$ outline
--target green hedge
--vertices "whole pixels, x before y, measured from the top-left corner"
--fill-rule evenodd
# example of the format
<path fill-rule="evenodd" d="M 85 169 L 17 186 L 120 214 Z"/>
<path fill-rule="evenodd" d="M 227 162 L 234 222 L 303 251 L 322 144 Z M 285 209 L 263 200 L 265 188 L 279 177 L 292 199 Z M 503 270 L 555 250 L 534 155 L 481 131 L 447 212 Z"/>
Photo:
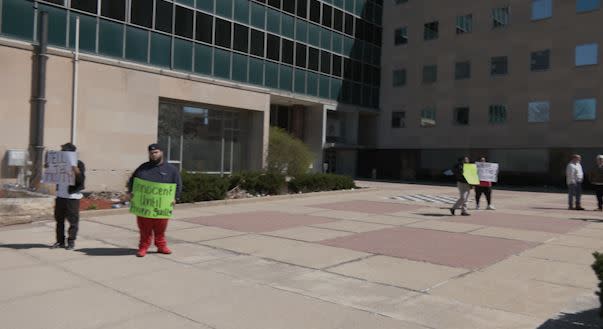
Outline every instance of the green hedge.
<path fill-rule="evenodd" d="M 356 188 L 354 181 L 351 177 L 333 174 L 313 173 L 300 175 L 290 181 L 288 185 L 290 190 L 296 193 L 300 192 L 305 193 L 310 192 L 327 191 L 340 190 Z"/>
<path fill-rule="evenodd" d="M 601 254 L 597 252 L 596 251 L 593 255 L 595 259 L 595 261 L 591 266 L 595 273 L 599 281 L 598 287 L 599 289 L 600 290 L 595 293 L 599 296 L 600 306 L 599 315 L 602 319 L 603 317 L 603 254 Z"/>
<path fill-rule="evenodd" d="M 183 191 L 179 202 L 187 203 L 204 201 L 221 200 L 225 199 L 229 186 L 229 178 L 216 175 L 199 174 L 195 174 L 183 172 L 182 177 Z"/>
<path fill-rule="evenodd" d="M 278 173 L 270 172 L 245 172 L 237 174 L 231 176 L 230 181 L 230 189 L 231 189 L 237 186 L 245 190 L 249 193 L 257 195 L 276 195 L 286 193 L 286 183 L 285 176 Z"/>

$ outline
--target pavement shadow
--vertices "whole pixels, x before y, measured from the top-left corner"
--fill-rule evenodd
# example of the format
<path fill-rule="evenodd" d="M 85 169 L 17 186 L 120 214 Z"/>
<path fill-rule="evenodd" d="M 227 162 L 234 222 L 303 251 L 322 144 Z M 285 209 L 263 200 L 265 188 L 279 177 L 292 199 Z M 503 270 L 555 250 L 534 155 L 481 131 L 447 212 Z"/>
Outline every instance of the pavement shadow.
<path fill-rule="evenodd" d="M 598 307 L 593 309 L 587 310 L 576 313 L 563 313 L 559 316 L 553 319 L 549 319 L 536 329 L 580 329 L 603 328 L 603 320 L 599 316 L 599 311 Z"/>
<path fill-rule="evenodd" d="M 47 249 L 51 247 L 50 245 L 35 243 L 27 243 L 23 244 L 0 244 L 0 248 L 11 249 L 19 250 L 28 249 Z"/>
<path fill-rule="evenodd" d="M 124 248 L 76 248 L 76 251 L 81 252 L 89 256 L 131 256 L 136 254 L 137 250 L 138 249 Z"/>
<path fill-rule="evenodd" d="M 583 218 L 568 218 L 571 220 L 581 221 L 593 223 L 603 223 L 603 219 L 584 218 Z"/>
<path fill-rule="evenodd" d="M 569 211 L 567 207 L 563 208 L 565 207 L 530 207 L 530 209 L 541 210 L 564 210 Z"/>
<path fill-rule="evenodd" d="M 448 217 L 452 216 L 450 214 L 432 213 L 415 213 L 415 215 L 425 216 L 430 217 Z"/>

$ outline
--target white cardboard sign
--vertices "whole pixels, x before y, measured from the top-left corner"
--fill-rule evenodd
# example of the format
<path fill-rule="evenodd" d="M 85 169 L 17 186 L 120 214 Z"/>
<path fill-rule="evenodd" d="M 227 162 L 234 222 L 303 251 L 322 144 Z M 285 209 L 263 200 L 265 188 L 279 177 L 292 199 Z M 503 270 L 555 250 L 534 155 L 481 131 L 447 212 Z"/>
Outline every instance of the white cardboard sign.
<path fill-rule="evenodd" d="M 480 181 L 495 182 L 497 182 L 499 168 L 499 164 L 497 163 L 480 162 L 476 162 L 476 164 L 478 172 L 478 176 Z"/>
<path fill-rule="evenodd" d="M 75 185 L 75 175 L 72 168 L 73 166 L 77 166 L 77 156 L 76 152 L 54 151 L 48 151 L 46 157 L 46 164 L 47 166 L 44 171 L 43 180 L 44 183 L 49 183 L 71 185 Z"/>

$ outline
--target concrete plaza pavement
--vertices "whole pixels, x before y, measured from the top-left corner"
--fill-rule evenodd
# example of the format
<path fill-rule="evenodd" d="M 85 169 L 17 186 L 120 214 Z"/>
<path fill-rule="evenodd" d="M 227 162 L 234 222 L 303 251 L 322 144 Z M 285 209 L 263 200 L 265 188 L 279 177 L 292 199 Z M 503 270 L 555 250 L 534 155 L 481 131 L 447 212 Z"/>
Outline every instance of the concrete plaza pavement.
<path fill-rule="evenodd" d="M 199 328 L 238 329 L 370 329 L 374 328 L 409 329 L 441 328 L 452 329 L 558 329 L 601 328 L 598 318 L 597 280 L 591 268 L 592 252 L 603 249 L 603 213 L 593 211 L 594 196 L 584 196 L 584 203 L 590 211 L 566 211 L 566 194 L 494 190 L 493 197 L 496 211 L 472 210 L 470 217 L 450 216 L 447 201 L 456 196 L 455 187 L 361 182 L 367 189 L 306 195 L 300 197 L 206 205 L 178 205 L 167 231 L 173 255 L 149 254 L 143 258 L 135 257 L 138 236 L 135 218 L 123 211 L 87 212 L 80 224 L 80 234 L 74 251 L 52 250 L 54 221 L 48 221 L 0 228 L 0 327 L 10 329 L 152 329 L 157 328 L 186 329 Z"/>

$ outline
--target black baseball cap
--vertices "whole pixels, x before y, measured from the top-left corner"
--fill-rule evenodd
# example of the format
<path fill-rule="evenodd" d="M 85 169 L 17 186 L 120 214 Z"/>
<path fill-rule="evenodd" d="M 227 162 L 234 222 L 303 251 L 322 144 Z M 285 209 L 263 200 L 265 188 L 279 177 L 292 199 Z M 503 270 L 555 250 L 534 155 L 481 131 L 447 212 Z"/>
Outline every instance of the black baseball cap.
<path fill-rule="evenodd" d="M 160 146 L 158 145 L 160 144 L 155 143 L 148 145 L 148 149 L 149 153 L 151 151 L 158 150 L 162 150 Z"/>
<path fill-rule="evenodd" d="M 77 148 L 75 145 L 69 142 L 62 145 L 61 146 L 61 150 L 64 151 L 75 152 Z"/>

